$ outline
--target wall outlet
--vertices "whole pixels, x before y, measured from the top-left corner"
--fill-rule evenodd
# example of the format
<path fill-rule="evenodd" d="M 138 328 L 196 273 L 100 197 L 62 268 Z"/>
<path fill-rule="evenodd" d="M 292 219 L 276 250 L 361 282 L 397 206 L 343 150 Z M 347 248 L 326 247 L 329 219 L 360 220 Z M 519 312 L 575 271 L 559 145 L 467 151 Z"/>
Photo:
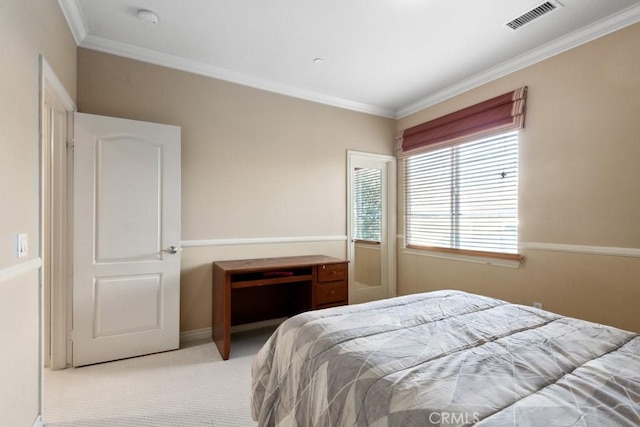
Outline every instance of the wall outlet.
<path fill-rule="evenodd" d="M 19 233 L 17 236 L 17 257 L 19 258 L 24 257 L 28 255 L 28 234 L 26 233 Z"/>
<path fill-rule="evenodd" d="M 533 307 L 540 309 L 542 309 L 542 303 L 540 302 L 535 302 L 534 300 L 533 305 Z"/>

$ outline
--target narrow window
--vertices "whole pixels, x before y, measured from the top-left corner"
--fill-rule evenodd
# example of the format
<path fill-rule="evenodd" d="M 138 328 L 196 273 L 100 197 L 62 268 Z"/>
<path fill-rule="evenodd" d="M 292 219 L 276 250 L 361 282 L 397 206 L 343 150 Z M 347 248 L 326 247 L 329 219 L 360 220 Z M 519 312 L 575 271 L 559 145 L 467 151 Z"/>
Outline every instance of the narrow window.
<path fill-rule="evenodd" d="M 354 194 L 355 224 L 354 236 L 356 240 L 374 243 L 380 243 L 381 239 L 382 201 L 382 171 L 379 169 L 359 168 L 354 171 Z"/>

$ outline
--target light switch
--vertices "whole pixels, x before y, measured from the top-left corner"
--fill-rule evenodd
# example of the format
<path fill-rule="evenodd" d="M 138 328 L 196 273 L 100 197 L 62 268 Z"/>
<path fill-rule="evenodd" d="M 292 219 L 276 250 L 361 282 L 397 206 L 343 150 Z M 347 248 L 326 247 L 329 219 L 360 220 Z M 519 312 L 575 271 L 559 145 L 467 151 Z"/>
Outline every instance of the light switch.
<path fill-rule="evenodd" d="M 18 258 L 24 257 L 28 255 L 28 234 L 26 233 L 20 233 L 19 235 L 18 233 L 17 244 L 17 254 Z"/>

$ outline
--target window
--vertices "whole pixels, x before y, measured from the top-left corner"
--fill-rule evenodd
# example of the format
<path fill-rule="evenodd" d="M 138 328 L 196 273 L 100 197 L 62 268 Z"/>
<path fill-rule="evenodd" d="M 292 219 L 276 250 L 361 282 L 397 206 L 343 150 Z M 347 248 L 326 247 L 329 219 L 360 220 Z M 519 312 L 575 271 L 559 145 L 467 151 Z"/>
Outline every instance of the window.
<path fill-rule="evenodd" d="M 354 172 L 354 215 L 355 223 L 354 238 L 357 240 L 379 243 L 381 241 L 382 199 L 382 172 L 380 169 L 358 168 Z"/>
<path fill-rule="evenodd" d="M 429 248 L 445 248 L 455 250 L 509 254 L 518 254 L 518 133 L 513 131 L 495 136 L 433 147 L 405 157 L 405 239 L 408 247 Z"/>
<path fill-rule="evenodd" d="M 432 249 L 464 255 L 475 255 L 520 261 L 522 257 L 518 253 L 518 131 L 524 128 L 527 87 L 525 86 L 476 104 L 406 129 L 398 139 L 398 157 L 405 159 L 405 236 L 407 247 Z"/>

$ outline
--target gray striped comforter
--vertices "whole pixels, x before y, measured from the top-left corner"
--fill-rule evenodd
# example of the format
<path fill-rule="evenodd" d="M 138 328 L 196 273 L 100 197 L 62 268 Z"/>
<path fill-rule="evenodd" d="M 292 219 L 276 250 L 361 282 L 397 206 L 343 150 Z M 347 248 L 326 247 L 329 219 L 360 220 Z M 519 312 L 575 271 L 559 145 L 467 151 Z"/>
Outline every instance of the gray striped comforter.
<path fill-rule="evenodd" d="M 254 359 L 252 376 L 252 415 L 260 426 L 399 426 L 464 425 L 487 426 L 640 426 L 640 335 L 490 298 L 456 291 L 438 291 L 361 304 L 305 313 L 286 320 L 271 337 Z"/>

